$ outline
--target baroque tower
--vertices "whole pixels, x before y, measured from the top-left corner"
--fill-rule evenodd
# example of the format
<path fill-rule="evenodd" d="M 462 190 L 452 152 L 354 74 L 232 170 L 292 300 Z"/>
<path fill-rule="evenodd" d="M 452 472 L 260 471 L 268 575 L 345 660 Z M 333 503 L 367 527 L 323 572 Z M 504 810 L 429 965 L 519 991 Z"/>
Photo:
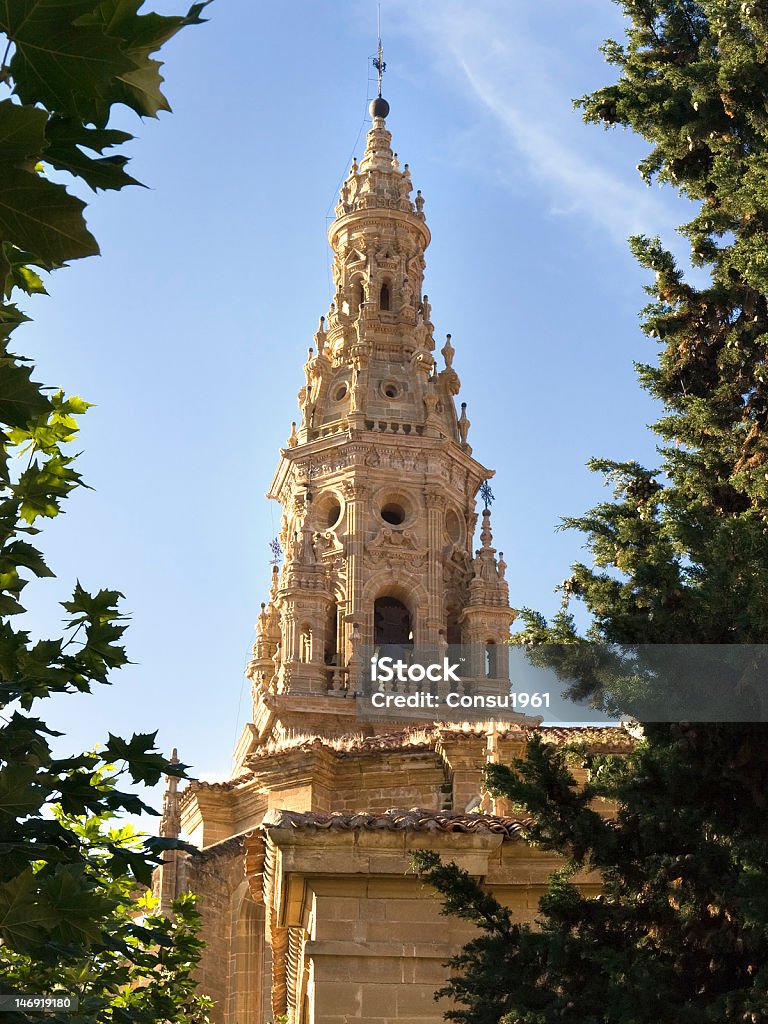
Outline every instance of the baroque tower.
<path fill-rule="evenodd" d="M 486 500 L 476 550 L 477 498 L 492 473 L 472 456 L 465 404 L 455 410 L 460 387 L 450 335 L 436 360 L 430 302 L 423 292 L 424 255 L 430 240 L 421 193 L 413 193 L 408 165 L 400 166 L 385 121 L 389 107 L 380 97 L 374 101 L 364 157 L 349 170 L 329 233 L 337 294 L 309 349 L 299 396 L 300 422 L 294 423 L 268 494 L 282 505 L 281 538 L 285 564 L 273 573 L 268 601 L 262 605 L 249 672 L 254 709 L 236 748 L 234 774 L 224 782 L 192 781 L 180 795 L 169 779 L 160 835 L 186 835 L 199 852 L 172 851 L 156 874 L 154 887 L 166 911 L 175 895 L 188 889 L 200 895 L 206 949 L 197 978 L 214 1002 L 214 1024 L 257 1024 L 283 1016 L 289 1024 L 440 1024 L 447 1005 L 432 996 L 446 980 L 445 961 L 475 934 L 466 921 L 440 915 L 440 901 L 411 871 L 410 851 L 430 848 L 480 878 L 523 921 L 533 921 L 550 872 L 562 865 L 553 854 L 527 846 L 510 807 L 484 790 L 485 764 L 521 757 L 532 728 L 548 743 L 568 743 L 575 730 L 548 728 L 509 712 L 503 722 L 400 724 L 357 720 L 362 647 L 422 645 L 432 650 L 463 642 L 483 654 L 481 665 L 470 660 L 464 679 L 505 681 L 507 657 L 500 657 L 512 620 L 503 557 L 494 550 Z M 577 738 L 607 752 L 626 753 L 629 740 L 622 730 L 576 730 Z"/>
<path fill-rule="evenodd" d="M 410 170 L 393 151 L 385 120 L 390 105 L 379 96 L 371 105 L 372 125 L 361 162 L 354 161 L 342 189 L 328 237 L 333 254 L 334 301 L 320 323 L 303 369 L 305 381 L 298 395 L 300 421 L 293 424 L 268 495 L 282 505 L 280 541 L 285 560 L 280 572 L 275 568 L 268 602 L 262 605 L 249 675 L 252 684 L 253 714 L 235 754 L 239 766 L 258 745 L 296 732 L 332 735 L 354 730 L 356 652 L 360 645 L 497 645 L 505 642 L 515 613 L 510 609 L 504 559 L 493 549 L 489 509 L 484 508 L 479 548 L 473 556 L 477 492 L 493 473 L 473 457 L 465 402 L 457 416 L 455 400 L 461 390 L 449 334 L 436 357 L 431 305 L 423 289 L 426 250 L 430 241 L 421 191 L 413 192 Z"/>

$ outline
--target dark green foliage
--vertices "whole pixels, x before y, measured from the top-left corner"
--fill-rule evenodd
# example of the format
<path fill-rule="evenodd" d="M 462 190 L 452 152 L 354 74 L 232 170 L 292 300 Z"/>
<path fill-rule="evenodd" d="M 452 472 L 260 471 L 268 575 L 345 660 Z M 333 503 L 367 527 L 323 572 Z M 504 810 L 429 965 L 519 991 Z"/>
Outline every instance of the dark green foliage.
<path fill-rule="evenodd" d="M 93 189 L 119 189 L 138 182 L 125 172 L 126 156 L 106 152 L 131 140 L 130 134 L 107 127 L 112 109 L 121 103 L 144 117 L 169 108 L 160 90 L 160 64 L 150 56 L 183 26 L 198 23 L 204 4 L 196 4 L 182 17 L 139 14 L 139 0 L 0 0 L 0 32 L 5 34 L 0 82 L 7 92 L 0 105 L 0 710 L 0 992 L 46 992 L 55 987 L 83 995 L 82 1021 L 153 1022 L 204 1018 L 207 1004 L 194 996 L 189 974 L 200 948 L 193 902 L 185 899 L 177 905 L 175 923 L 133 902 L 171 841 L 139 838 L 107 823 L 122 812 L 151 811 L 123 780 L 153 786 L 164 773 L 185 776 L 185 766 L 168 762 L 155 748 L 155 733 L 135 735 L 127 741 L 111 735 L 102 750 L 56 758 L 48 740 L 59 735 L 41 717 L 40 702 L 50 695 L 89 691 L 127 661 L 121 639 L 126 627 L 117 590 L 91 594 L 78 582 L 65 608 L 63 636 L 40 640 L 13 626 L 14 616 L 25 611 L 22 594 L 30 579 L 53 576 L 36 542 L 42 523 L 59 514 L 69 493 L 84 485 L 70 450 L 88 403 L 39 385 L 27 360 L 9 351 L 9 335 L 28 318 L 13 302 L 16 295 L 46 294 L 41 275 L 99 250 L 83 219 L 84 203 L 45 175 L 48 167 L 80 177 Z"/>
<path fill-rule="evenodd" d="M 199 917 L 192 894 L 182 896 L 173 904 L 173 920 L 157 912 L 156 903 L 148 892 L 140 896 L 127 866 L 131 858 L 145 862 L 144 844 L 129 827 L 109 827 L 107 816 L 69 817 L 58 810 L 55 817 L 69 835 L 78 836 L 85 858 L 80 870 L 67 865 L 50 878 L 49 887 L 66 911 L 55 942 L 42 951 L 35 946 L 33 924 L 26 910 L 19 910 L 12 948 L 2 949 L 3 984 L 11 991 L 23 993 L 64 992 L 79 999 L 77 1012 L 59 1014 L 59 1019 L 76 1024 L 153 1024 L 157 1021 L 191 1021 L 195 1024 L 206 1024 L 211 1001 L 196 994 L 191 974 L 198 962 L 203 943 L 198 937 Z M 8 1014 L 8 1024 L 24 1021 L 26 1014 Z M 20 889 L 34 877 L 30 871 L 20 878 Z M 30 943 L 33 953 L 24 952 Z"/>
<path fill-rule="evenodd" d="M 625 45 L 609 41 L 603 51 L 620 72 L 619 81 L 580 101 L 586 121 L 631 127 L 653 145 L 640 174 L 672 184 L 696 204 L 696 216 L 681 229 L 690 242 L 692 263 L 711 275 L 703 287 L 692 286 L 658 239 L 634 238 L 631 245 L 640 263 L 655 274 L 642 327 L 660 346 L 657 361 L 637 367 L 641 383 L 664 407 L 658 423 L 660 468 L 596 459 L 591 466 L 614 485 L 613 499 L 564 525 L 584 532 L 594 565 L 576 564 L 562 587 L 565 605 L 552 623 L 529 611 L 519 641 L 531 645 L 536 659 L 557 667 L 563 648 L 550 655 L 545 644 L 574 645 L 568 666 L 581 697 L 597 691 L 595 664 L 567 609 L 571 599 L 581 599 L 593 618 L 587 639 L 618 644 L 767 644 L 768 628 L 768 6 L 764 0 L 623 0 L 629 26 Z M 563 855 L 565 865 L 541 903 L 539 932 L 513 928 L 493 905 L 480 911 L 474 883 L 456 869 L 420 860 L 424 876 L 485 931 L 453 964 L 455 972 L 445 992 L 459 1000 L 453 1017 L 467 1024 L 494 1022 L 613 1024 L 755 1022 L 768 1016 L 768 731 L 760 724 L 680 724 L 646 725 L 644 739 L 625 760 L 531 744 L 527 760 L 489 769 L 489 786 L 531 814 L 530 842 Z M 580 870 L 593 870 L 604 884 L 600 898 L 584 897 L 573 880 Z M 600 797 L 618 801 L 616 820 L 602 820 L 591 802 Z M 571 772 L 573 763 L 589 769 L 588 787 L 579 793 Z"/>

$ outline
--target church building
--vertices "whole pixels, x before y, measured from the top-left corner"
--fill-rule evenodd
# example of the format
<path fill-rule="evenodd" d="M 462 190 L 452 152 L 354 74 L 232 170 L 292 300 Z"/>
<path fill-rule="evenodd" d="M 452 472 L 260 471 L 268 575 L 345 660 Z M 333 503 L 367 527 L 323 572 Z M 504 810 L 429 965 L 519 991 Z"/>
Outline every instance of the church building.
<path fill-rule="evenodd" d="M 232 777 L 224 783 L 192 782 L 180 793 L 169 779 L 161 830 L 166 835 L 187 834 L 200 855 L 170 854 L 154 883 L 165 908 L 179 891 L 199 893 L 207 948 L 200 974 L 200 990 L 214 997 L 216 1024 L 263 1024 L 284 1015 L 290 1024 L 439 1024 L 447 1007 L 433 997 L 448 975 L 444 962 L 472 937 L 471 925 L 440 914 L 440 902 L 412 871 L 410 852 L 427 848 L 471 871 L 523 920 L 532 920 L 556 858 L 525 844 L 519 819 L 482 789 L 485 763 L 521 756 L 533 728 L 554 745 L 572 740 L 574 729 L 541 727 L 536 720 L 507 712 L 504 722 L 464 723 L 360 721 L 362 651 L 425 645 L 437 651 L 462 643 L 487 653 L 475 672 L 504 677 L 505 646 L 514 617 L 503 556 L 493 545 L 489 503 L 477 501 L 492 473 L 472 453 L 466 404 L 457 405 L 460 386 L 450 334 L 436 351 L 431 306 L 422 286 L 429 237 L 421 191 L 413 191 L 410 168 L 393 151 L 386 121 L 390 105 L 380 95 L 371 105 L 372 123 L 361 162 L 352 161 L 329 232 L 336 297 L 320 322 L 303 368 L 299 418 L 292 426 L 267 495 L 282 507 L 280 542 L 285 559 L 265 589 L 248 676 L 252 685 L 252 714 L 236 747 Z M 632 740 L 622 729 L 589 729 L 578 733 L 598 750 L 625 752 Z"/>

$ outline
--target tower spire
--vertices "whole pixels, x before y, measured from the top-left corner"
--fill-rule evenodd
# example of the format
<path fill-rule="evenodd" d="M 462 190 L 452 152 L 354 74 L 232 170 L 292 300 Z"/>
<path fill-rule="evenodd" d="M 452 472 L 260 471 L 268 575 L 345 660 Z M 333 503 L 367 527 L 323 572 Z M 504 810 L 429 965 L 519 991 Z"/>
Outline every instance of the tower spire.
<path fill-rule="evenodd" d="M 162 837 L 178 838 L 180 831 L 179 802 L 180 796 L 178 792 L 178 777 L 166 775 L 166 787 L 163 797 L 163 807 L 159 830 Z M 169 763 L 175 765 L 180 763 L 177 752 L 177 748 L 173 748 Z"/>
<path fill-rule="evenodd" d="M 383 58 L 383 49 L 380 22 L 381 6 L 379 0 L 378 5 L 378 48 L 376 57 L 372 58 L 372 63 L 377 72 L 378 78 L 378 91 L 377 96 L 371 103 L 369 109 L 375 127 L 384 128 L 384 119 L 388 116 L 390 108 L 388 103 L 382 96 L 382 82 L 383 74 L 386 69 L 386 64 Z"/>
<path fill-rule="evenodd" d="M 465 406 L 460 417 L 453 401 L 461 390 L 450 335 L 442 350 L 446 368 L 437 367 L 431 303 L 424 291 L 425 255 L 430 239 L 421 192 L 414 193 L 409 164 L 399 162 L 387 124 L 389 104 L 381 94 L 385 65 L 380 26 L 374 63 L 379 85 L 370 105 L 371 122 L 360 164 L 355 157 L 341 188 L 328 236 L 332 252 L 333 300 L 313 339 L 298 396 L 301 419 L 293 426 L 268 495 L 282 504 L 280 540 L 285 556 L 261 615 L 248 677 L 253 681 L 253 718 L 237 749 L 239 766 L 256 746 L 291 731 L 342 732 L 349 728 L 355 701 L 338 701 L 356 693 L 360 644 L 505 643 L 513 616 L 487 525 L 475 562 L 472 551 L 477 491 L 492 473 L 474 459 L 467 438 L 470 425 Z"/>

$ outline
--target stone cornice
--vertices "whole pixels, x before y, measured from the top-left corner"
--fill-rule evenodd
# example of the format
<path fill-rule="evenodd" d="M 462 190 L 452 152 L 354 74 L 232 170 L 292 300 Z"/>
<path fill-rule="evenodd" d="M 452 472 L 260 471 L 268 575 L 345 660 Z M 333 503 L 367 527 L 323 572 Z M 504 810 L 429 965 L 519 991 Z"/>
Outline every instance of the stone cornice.
<path fill-rule="evenodd" d="M 425 468 L 430 455 L 438 455 L 443 462 L 444 471 L 449 474 L 451 466 L 459 468 L 470 476 L 475 494 L 483 481 L 491 479 L 496 473 L 484 466 L 449 439 L 414 435 L 399 434 L 395 443 L 391 434 L 383 436 L 375 431 L 354 431 L 347 429 L 341 433 L 311 441 L 293 448 L 281 450 L 281 458 L 267 496 L 280 502 L 291 483 L 291 474 L 294 469 L 310 465 L 316 474 L 324 456 L 329 464 L 328 470 L 318 470 L 322 475 L 342 472 L 359 465 L 375 453 L 379 459 L 389 461 L 421 455 Z M 443 486 L 438 475 L 430 473 L 426 482 L 432 486 Z M 376 467 L 367 465 L 369 472 Z"/>
<path fill-rule="evenodd" d="M 363 231 L 380 231 L 385 224 L 399 224 L 419 234 L 424 248 L 428 246 L 431 240 L 431 233 L 426 223 L 413 213 L 382 206 L 353 211 L 342 215 L 332 223 L 328 231 L 328 240 L 332 249 L 336 250 L 339 236 L 344 232 Z"/>

